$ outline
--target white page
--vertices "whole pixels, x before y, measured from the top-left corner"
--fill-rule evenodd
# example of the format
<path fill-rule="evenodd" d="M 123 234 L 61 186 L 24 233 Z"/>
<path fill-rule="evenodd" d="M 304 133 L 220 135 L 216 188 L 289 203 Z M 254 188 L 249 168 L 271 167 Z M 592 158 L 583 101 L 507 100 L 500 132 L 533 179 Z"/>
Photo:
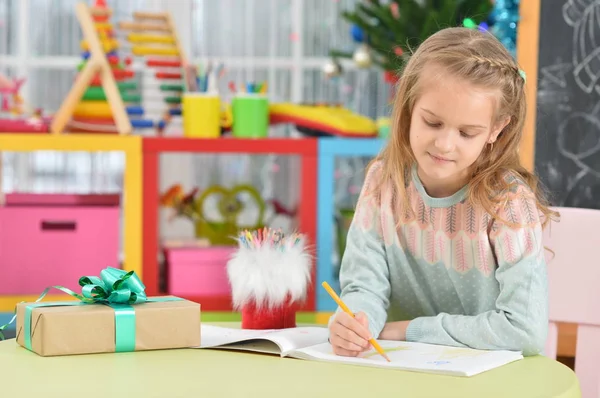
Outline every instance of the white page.
<path fill-rule="evenodd" d="M 378 341 L 392 362 L 387 362 L 376 350 L 372 349 L 364 353 L 359 357 L 346 357 L 335 355 L 330 344 L 326 343 L 298 350 L 290 355 L 299 358 L 358 365 L 364 366 L 390 368 L 460 376 L 471 376 L 485 371 L 523 358 L 520 352 L 502 351 L 490 351 L 416 343 L 392 341 L 383 341 Z"/>
<path fill-rule="evenodd" d="M 327 342 L 329 333 L 327 328 L 321 327 L 300 327 L 284 329 L 256 330 L 226 328 L 211 325 L 202 324 L 201 327 L 201 344 L 199 348 L 212 348 L 246 341 L 261 339 L 272 341 L 280 347 L 282 354 L 285 354 L 290 351 Z M 240 344 L 238 348 L 242 350 L 245 346 L 250 349 L 257 350 L 260 345 L 252 344 L 248 345 L 244 344 Z"/>
<path fill-rule="evenodd" d="M 261 340 L 256 339 L 245 342 L 242 342 L 229 344 L 216 347 L 212 347 L 214 348 L 225 349 L 239 351 L 247 351 L 279 355 L 283 357 L 282 351 L 278 344 L 268 340 L 260 339 Z"/>
<path fill-rule="evenodd" d="M 237 329 L 227 328 L 204 324 L 201 324 L 201 344 L 199 348 L 210 348 L 242 341 L 265 337 L 277 330 L 257 330 Z"/>

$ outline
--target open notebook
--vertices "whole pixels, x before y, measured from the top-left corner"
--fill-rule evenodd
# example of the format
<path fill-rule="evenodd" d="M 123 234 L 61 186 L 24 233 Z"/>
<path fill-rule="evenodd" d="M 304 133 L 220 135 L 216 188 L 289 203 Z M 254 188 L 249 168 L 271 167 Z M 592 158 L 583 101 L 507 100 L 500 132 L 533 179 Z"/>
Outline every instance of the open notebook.
<path fill-rule="evenodd" d="M 321 361 L 364 366 L 386 368 L 460 376 L 472 376 L 523 358 L 521 352 L 503 351 L 491 351 L 408 342 L 377 340 L 392 362 L 387 361 L 373 349 L 366 352 L 355 358 L 334 355 L 331 346 L 328 342 L 328 330 L 323 327 L 301 327 L 277 330 L 252 330 L 234 329 L 202 324 L 201 329 L 201 344 L 198 348 L 213 348 L 260 352 L 307 360 Z"/>

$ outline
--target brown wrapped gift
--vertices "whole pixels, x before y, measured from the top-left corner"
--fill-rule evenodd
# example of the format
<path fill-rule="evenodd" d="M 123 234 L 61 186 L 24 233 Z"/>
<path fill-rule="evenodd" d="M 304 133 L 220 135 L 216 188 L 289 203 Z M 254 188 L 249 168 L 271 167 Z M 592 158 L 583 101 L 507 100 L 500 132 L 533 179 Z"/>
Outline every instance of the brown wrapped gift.
<path fill-rule="evenodd" d="M 31 317 L 31 350 L 41 356 L 52 356 L 116 352 L 115 309 L 107 305 L 99 304 L 70 305 L 66 302 L 48 303 L 44 306 L 32 308 Z M 131 306 L 135 312 L 135 351 L 182 348 L 200 346 L 200 304 L 185 300 L 147 302 Z M 24 318 L 27 306 L 35 303 L 22 303 L 17 305 L 17 344 L 27 348 L 24 333 Z"/>

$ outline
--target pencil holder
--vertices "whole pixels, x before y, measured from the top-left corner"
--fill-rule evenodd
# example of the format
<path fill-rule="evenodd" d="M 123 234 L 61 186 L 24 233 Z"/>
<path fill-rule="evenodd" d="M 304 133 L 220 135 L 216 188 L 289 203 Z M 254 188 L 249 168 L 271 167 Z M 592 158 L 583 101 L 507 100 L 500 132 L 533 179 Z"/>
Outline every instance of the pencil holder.
<path fill-rule="evenodd" d="M 184 136 L 196 138 L 218 138 L 221 134 L 221 103 L 218 95 L 198 92 L 192 93 L 183 93 L 182 109 Z"/>
<path fill-rule="evenodd" d="M 233 309 L 241 311 L 243 329 L 275 329 L 292 328 L 296 326 L 296 313 L 306 296 L 310 279 L 311 256 L 305 251 L 305 237 L 300 234 L 285 235 L 280 231 L 264 228 L 252 232 L 242 231 L 237 238 L 239 247 L 227 264 L 227 272 L 231 288 Z"/>
<path fill-rule="evenodd" d="M 240 94 L 232 98 L 232 114 L 233 118 L 232 133 L 234 137 L 243 138 L 265 138 L 268 136 L 269 120 L 269 104 L 268 99 L 265 95 L 252 93 Z"/>

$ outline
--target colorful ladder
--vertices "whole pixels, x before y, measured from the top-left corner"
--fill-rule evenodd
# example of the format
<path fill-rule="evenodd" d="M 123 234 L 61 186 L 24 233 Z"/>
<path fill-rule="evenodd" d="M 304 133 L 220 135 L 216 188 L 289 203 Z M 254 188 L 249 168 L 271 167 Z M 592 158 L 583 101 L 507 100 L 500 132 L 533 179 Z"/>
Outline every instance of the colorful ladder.
<path fill-rule="evenodd" d="M 98 131 L 125 134 L 131 133 L 133 123 L 128 116 L 129 108 L 125 106 L 124 99 L 131 100 L 136 98 L 124 96 L 126 90 L 131 89 L 131 82 L 127 82 L 132 76 L 132 72 L 126 69 L 119 61 L 111 26 L 109 20 L 112 13 L 103 0 L 96 0 L 96 6 L 90 7 L 84 2 L 77 3 L 75 9 L 84 37 L 81 46 L 86 50 L 74 83 L 53 119 L 50 129 L 53 134 L 63 133 L 68 124 L 87 123 L 86 131 Z"/>
<path fill-rule="evenodd" d="M 130 57 L 122 58 L 119 54 L 120 45 L 110 20 L 112 12 L 106 5 L 103 0 L 96 0 L 96 4 L 90 10 L 95 30 L 98 36 L 107 60 L 110 66 L 113 77 L 116 81 L 118 89 L 133 128 L 149 128 L 154 127 L 154 123 L 141 117 L 144 113 L 141 103 L 141 95 L 130 93 L 130 90 L 136 90 L 137 86 L 133 79 L 136 74 L 129 68 L 132 61 Z M 113 114 L 111 106 L 102 87 L 102 74 L 98 74 L 91 80 L 91 85 L 87 88 L 78 104 L 75 108 L 71 125 L 74 131 L 81 132 L 93 132 L 97 131 L 106 132 L 114 131 Z M 89 40 L 84 38 L 81 43 L 83 61 L 77 66 L 80 71 L 84 68 L 89 57 Z"/>
<path fill-rule="evenodd" d="M 144 57 L 146 65 L 155 70 L 154 77 L 160 81 L 158 86 L 162 99 L 166 105 L 166 110 L 163 120 L 158 124 L 163 123 L 174 115 L 181 115 L 181 94 L 184 90 L 182 72 L 182 67 L 187 61 L 176 31 L 171 15 L 167 12 L 163 13 L 134 12 L 132 22 L 119 22 L 119 29 L 127 32 L 127 40 L 132 46 L 132 53 L 136 56 Z"/>

